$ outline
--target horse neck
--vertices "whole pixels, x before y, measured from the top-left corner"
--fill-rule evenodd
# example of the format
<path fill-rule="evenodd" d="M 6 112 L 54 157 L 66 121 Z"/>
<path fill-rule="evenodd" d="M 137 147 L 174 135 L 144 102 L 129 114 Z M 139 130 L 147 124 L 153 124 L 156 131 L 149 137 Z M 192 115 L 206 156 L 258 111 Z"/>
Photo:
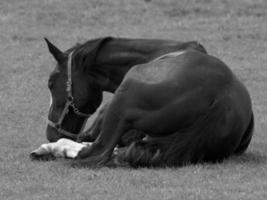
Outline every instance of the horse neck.
<path fill-rule="evenodd" d="M 97 57 L 96 61 L 99 68 L 107 74 L 110 81 L 105 91 L 111 92 L 113 93 L 117 88 L 120 84 L 128 70 L 134 66 L 140 64 L 148 62 L 159 56 L 164 54 L 175 50 L 180 43 L 181 42 L 168 41 L 164 40 L 128 39 L 114 39 L 108 43 L 102 48 Z"/>

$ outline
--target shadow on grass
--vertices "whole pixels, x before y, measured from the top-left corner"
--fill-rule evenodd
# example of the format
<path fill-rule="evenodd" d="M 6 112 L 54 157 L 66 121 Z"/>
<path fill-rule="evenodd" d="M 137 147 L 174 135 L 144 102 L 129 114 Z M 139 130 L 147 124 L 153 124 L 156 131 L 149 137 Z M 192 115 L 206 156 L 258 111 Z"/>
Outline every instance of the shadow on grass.
<path fill-rule="evenodd" d="M 254 151 L 252 152 L 247 152 L 241 155 L 237 156 L 233 156 L 220 162 L 210 163 L 211 162 L 206 162 L 195 164 L 189 164 L 181 166 L 173 167 L 134 167 L 125 162 L 123 163 L 119 162 L 121 163 L 114 162 L 114 159 L 112 159 L 106 163 L 102 165 L 96 165 L 87 163 L 86 160 L 80 160 L 63 158 L 47 157 L 40 159 L 35 159 L 34 161 L 40 162 L 41 161 L 45 162 L 46 161 L 54 161 L 58 163 L 60 165 L 67 166 L 71 168 L 75 168 L 79 169 L 80 168 L 97 169 L 104 168 L 102 167 L 108 168 L 115 169 L 113 168 L 136 169 L 143 169 L 141 168 L 154 169 L 175 168 L 179 168 L 197 165 L 200 166 L 210 166 L 226 165 L 230 164 L 231 165 L 236 165 L 240 164 L 245 165 L 249 165 L 262 164 L 267 163 L 267 155 L 266 155 L 261 152 Z"/>
<path fill-rule="evenodd" d="M 123 163 L 114 163 L 113 161 L 109 162 L 106 164 L 97 166 L 91 165 L 87 165 L 85 160 L 81 162 L 77 160 L 64 160 L 66 161 L 61 160 L 63 163 L 63 165 L 68 165 L 73 168 L 81 168 L 98 169 L 104 167 L 110 168 L 115 169 L 113 168 L 118 168 L 123 169 L 121 168 L 128 169 L 145 169 L 143 168 L 150 169 L 166 169 L 171 168 L 173 169 L 194 166 L 214 166 L 224 165 L 224 166 L 229 164 L 232 165 L 240 165 L 238 164 L 250 166 L 251 165 L 258 165 L 262 164 L 267 163 L 267 156 L 260 152 L 248 152 L 238 156 L 233 156 L 220 162 L 210 163 L 211 162 L 206 162 L 194 164 L 188 164 L 180 166 L 174 167 L 163 167 L 165 166 L 157 167 L 135 167 L 131 166 L 127 163 L 121 164 Z"/>

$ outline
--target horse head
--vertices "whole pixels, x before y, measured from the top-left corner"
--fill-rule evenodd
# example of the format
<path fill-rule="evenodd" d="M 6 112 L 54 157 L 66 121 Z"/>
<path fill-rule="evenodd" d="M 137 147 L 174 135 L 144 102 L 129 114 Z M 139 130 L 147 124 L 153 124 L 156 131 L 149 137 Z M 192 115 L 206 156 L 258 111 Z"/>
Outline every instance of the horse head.
<path fill-rule="evenodd" d="M 58 48 L 47 39 L 45 39 L 50 52 L 56 61 L 56 65 L 55 68 L 50 75 L 48 81 L 48 86 L 51 96 L 51 101 L 48 116 L 48 123 L 46 131 L 47 138 L 50 142 L 54 142 L 61 138 L 67 138 L 75 140 L 78 135 L 82 130 L 89 116 L 94 113 L 101 103 L 102 101 L 102 92 L 108 80 L 104 72 L 97 69 L 96 58 L 99 50 L 107 38 L 104 38 L 93 41 L 89 44 L 86 43 L 70 49 L 64 52 Z"/>

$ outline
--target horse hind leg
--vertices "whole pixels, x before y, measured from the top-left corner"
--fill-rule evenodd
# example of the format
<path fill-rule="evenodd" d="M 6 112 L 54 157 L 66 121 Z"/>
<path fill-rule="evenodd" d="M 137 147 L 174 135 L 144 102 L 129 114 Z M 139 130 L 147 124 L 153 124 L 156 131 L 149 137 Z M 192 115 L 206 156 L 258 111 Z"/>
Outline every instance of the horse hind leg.
<path fill-rule="evenodd" d="M 127 162 L 130 166 L 135 167 L 153 167 L 176 166 L 180 166 L 190 162 L 192 162 L 192 155 L 190 150 L 188 146 L 189 141 L 185 141 L 183 137 L 187 138 L 186 134 L 177 132 L 173 134 L 166 137 L 150 137 L 146 140 L 140 140 L 136 142 L 131 143 L 125 151 L 118 156 L 118 160 L 125 162 Z"/>
<path fill-rule="evenodd" d="M 101 131 L 103 121 L 105 113 L 108 108 L 109 102 L 105 104 L 99 109 L 98 114 L 95 119 L 90 128 L 87 130 L 79 134 L 77 140 L 75 141 L 80 142 L 94 142 L 96 138 L 97 138 Z"/>
<path fill-rule="evenodd" d="M 165 137 L 152 137 L 147 140 L 143 140 L 135 143 L 132 143 L 122 156 L 124 160 L 134 167 L 161 167 L 163 166 L 174 167 L 186 165 L 191 163 L 210 162 L 216 162 L 220 161 L 225 158 L 229 155 L 231 151 L 231 147 L 228 147 L 221 152 L 221 148 L 216 145 L 220 145 L 221 141 L 218 135 L 214 134 L 214 130 L 217 130 L 219 125 L 215 122 L 219 122 L 222 116 L 218 114 L 218 109 L 216 112 L 208 115 L 198 120 L 197 124 L 195 126 L 183 131 L 178 131 L 172 134 Z M 216 144 L 212 143 L 216 141 Z"/>
<path fill-rule="evenodd" d="M 235 122 L 232 113 L 224 114 L 224 107 L 217 105 L 206 115 L 198 120 L 195 125 L 184 131 L 179 131 L 165 137 L 160 138 L 152 137 L 147 140 L 141 140 L 138 142 L 132 143 L 123 155 L 123 159 L 132 166 L 137 167 L 176 166 L 182 166 L 190 163 L 211 162 L 218 162 L 223 160 L 228 157 L 233 153 L 238 154 L 243 153 L 247 148 L 250 142 L 253 133 L 254 121 L 252 116 L 250 123 L 239 145 L 238 145 L 238 139 L 232 139 L 228 137 L 225 138 L 224 133 L 229 133 L 229 131 Z M 221 131 L 215 134 L 214 131 Z M 228 124 L 228 126 L 223 126 L 224 124 Z"/>

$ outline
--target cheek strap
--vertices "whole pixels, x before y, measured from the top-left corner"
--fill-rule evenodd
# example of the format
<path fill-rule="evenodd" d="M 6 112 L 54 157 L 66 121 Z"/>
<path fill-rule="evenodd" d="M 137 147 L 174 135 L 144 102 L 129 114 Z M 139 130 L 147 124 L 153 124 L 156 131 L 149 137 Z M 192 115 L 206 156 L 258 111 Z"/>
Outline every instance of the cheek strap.
<path fill-rule="evenodd" d="M 84 113 L 79 110 L 75 105 L 74 102 L 74 98 L 72 94 L 72 78 L 71 74 L 72 56 L 73 52 L 71 52 L 68 57 L 67 69 L 67 73 L 68 77 L 66 84 L 66 89 L 68 97 L 67 98 L 67 102 L 66 102 L 63 110 L 57 122 L 55 123 L 48 119 L 48 125 L 54 128 L 61 134 L 69 138 L 73 139 L 77 139 L 77 135 L 82 132 L 85 126 L 87 119 L 92 115 L 90 114 Z M 78 134 L 72 133 L 63 129 L 62 126 L 63 121 L 68 113 L 69 113 L 69 108 L 72 107 L 74 113 L 77 115 L 85 118 L 83 122 L 83 124 Z"/>

